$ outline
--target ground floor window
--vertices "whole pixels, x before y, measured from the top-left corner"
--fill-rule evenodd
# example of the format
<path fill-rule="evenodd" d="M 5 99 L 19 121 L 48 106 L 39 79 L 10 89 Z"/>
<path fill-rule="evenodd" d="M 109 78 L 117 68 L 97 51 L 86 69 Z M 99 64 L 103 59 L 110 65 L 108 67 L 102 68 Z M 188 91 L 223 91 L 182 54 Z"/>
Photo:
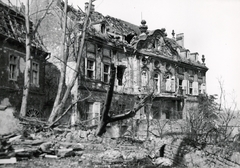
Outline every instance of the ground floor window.
<path fill-rule="evenodd" d="M 88 102 L 87 105 L 87 115 L 88 125 L 94 125 L 98 124 L 99 120 L 100 120 L 100 116 L 101 104 L 100 102 Z"/>

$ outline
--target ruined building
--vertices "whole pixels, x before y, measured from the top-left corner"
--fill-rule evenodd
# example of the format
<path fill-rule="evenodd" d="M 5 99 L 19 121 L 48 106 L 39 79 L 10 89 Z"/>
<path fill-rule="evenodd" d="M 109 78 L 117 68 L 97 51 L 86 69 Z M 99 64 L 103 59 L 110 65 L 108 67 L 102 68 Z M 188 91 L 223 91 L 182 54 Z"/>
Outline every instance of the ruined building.
<path fill-rule="evenodd" d="M 149 30 L 145 20 L 142 21 L 140 27 L 122 20 L 109 16 L 105 16 L 95 11 L 93 6 L 91 10 L 90 23 L 87 31 L 86 40 L 81 62 L 81 72 L 75 86 L 72 91 L 72 98 L 74 102 L 80 94 L 82 99 L 73 110 L 73 118 L 80 120 L 89 120 L 89 124 L 96 124 L 99 119 L 100 113 L 104 103 L 109 84 L 110 72 L 110 64 L 113 63 L 117 69 L 115 83 L 113 100 L 110 114 L 123 113 L 125 110 L 133 108 L 138 99 L 151 92 L 154 92 L 154 97 L 152 101 L 142 108 L 135 118 L 144 118 L 146 111 L 150 112 L 150 118 L 157 119 L 179 119 L 184 118 L 188 109 L 192 106 L 197 105 L 197 98 L 199 94 L 205 94 L 206 90 L 206 73 L 208 69 L 205 65 L 205 59 L 203 55 L 201 62 L 198 53 L 191 53 L 184 45 L 184 34 L 175 34 L 173 30 L 172 36 L 168 37 L 165 29 Z M 48 16 L 41 27 L 40 35 L 42 33 L 44 43 L 52 53 L 52 61 L 57 64 L 60 63 L 58 59 L 60 52 L 59 46 L 61 37 L 60 25 L 56 24 L 60 22 L 58 16 L 61 16 L 64 3 L 59 1 L 53 4 L 54 14 Z M 68 12 L 68 27 L 76 27 L 80 30 L 82 29 L 85 12 L 80 9 L 75 9 L 69 5 Z M 70 55 L 68 60 L 67 83 L 71 77 L 76 60 L 73 55 Z M 81 36 L 81 32 L 74 29 L 71 37 Z M 41 9 L 41 5 L 46 6 L 47 0 L 45 3 L 35 4 L 35 9 Z M 87 9 L 88 3 L 85 4 Z M 73 22 L 76 26 L 72 26 Z M 90 119 L 95 118 L 95 120 Z"/>
<path fill-rule="evenodd" d="M 26 36 L 25 29 L 25 18 L 22 11 L 20 11 L 20 8 L 11 7 L 7 5 L 0 1 L 0 106 L 2 110 L 8 107 L 15 107 L 18 112 L 21 106 L 22 95 L 24 84 L 24 72 L 26 63 L 25 54 L 26 53 L 25 46 L 25 40 Z M 27 115 L 35 114 L 39 117 L 41 112 L 44 105 L 44 100 L 45 66 L 46 60 L 48 57 L 48 53 L 39 44 L 37 40 L 33 38 L 32 41 L 31 53 L 30 86 L 30 90 L 28 102 Z"/>

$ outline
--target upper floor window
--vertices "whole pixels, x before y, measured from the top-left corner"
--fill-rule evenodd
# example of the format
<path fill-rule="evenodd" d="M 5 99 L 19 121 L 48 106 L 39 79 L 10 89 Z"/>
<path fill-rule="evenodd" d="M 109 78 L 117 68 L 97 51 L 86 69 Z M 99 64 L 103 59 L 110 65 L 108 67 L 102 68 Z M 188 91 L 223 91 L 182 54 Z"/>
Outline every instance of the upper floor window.
<path fill-rule="evenodd" d="M 175 84 L 176 80 L 175 82 L 175 76 L 173 76 L 169 74 L 168 76 L 167 74 L 166 80 L 166 84 L 165 82 L 166 86 L 166 91 L 171 92 L 175 92 L 176 82 Z"/>
<path fill-rule="evenodd" d="M 193 93 L 193 82 L 189 81 L 189 94 L 192 95 Z"/>
<path fill-rule="evenodd" d="M 179 79 L 178 86 L 179 95 L 180 94 L 184 93 L 183 92 L 183 85 L 182 87 L 183 80 L 181 79 Z"/>
<path fill-rule="evenodd" d="M 9 64 L 10 74 L 9 78 L 12 80 L 17 80 L 17 76 L 18 70 L 17 71 L 18 67 L 18 57 L 13 55 L 10 55 L 9 60 Z"/>
<path fill-rule="evenodd" d="M 143 87 L 146 87 L 148 83 L 148 75 L 147 71 L 143 70 L 145 71 L 142 71 L 141 76 L 141 82 Z"/>
<path fill-rule="evenodd" d="M 39 64 L 35 62 L 32 62 L 31 75 L 31 83 L 35 85 L 39 85 Z"/>
<path fill-rule="evenodd" d="M 156 73 L 155 73 L 153 78 L 154 80 L 154 88 L 156 93 L 159 93 L 160 91 L 160 75 Z"/>
<path fill-rule="evenodd" d="M 124 65 L 121 65 L 117 66 L 117 73 L 118 85 L 121 86 L 123 85 L 123 78 L 124 72 L 126 68 Z"/>
<path fill-rule="evenodd" d="M 90 79 L 94 79 L 95 75 L 95 61 L 87 59 L 86 64 L 87 64 L 86 67 L 86 77 Z"/>
<path fill-rule="evenodd" d="M 103 82 L 108 83 L 109 82 L 110 72 L 110 65 L 106 64 L 104 64 L 103 67 Z"/>

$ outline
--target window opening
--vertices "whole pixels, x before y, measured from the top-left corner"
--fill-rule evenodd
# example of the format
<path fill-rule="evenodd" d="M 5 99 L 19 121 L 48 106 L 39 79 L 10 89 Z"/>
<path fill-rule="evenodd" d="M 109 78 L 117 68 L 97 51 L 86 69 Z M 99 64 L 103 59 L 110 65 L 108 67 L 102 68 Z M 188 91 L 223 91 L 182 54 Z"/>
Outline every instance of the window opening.
<path fill-rule="evenodd" d="M 106 64 L 104 64 L 103 71 L 103 82 L 107 82 L 105 83 L 109 82 L 110 70 L 110 66 Z"/>
<path fill-rule="evenodd" d="M 125 66 L 121 65 L 119 66 L 117 66 L 117 73 L 118 85 L 121 86 L 123 85 L 123 75 L 126 68 Z"/>
<path fill-rule="evenodd" d="M 160 85 L 159 87 L 160 83 L 159 74 L 154 74 L 154 80 L 155 90 L 158 94 L 160 90 Z"/>
<path fill-rule="evenodd" d="M 91 60 L 87 60 L 87 78 L 92 79 L 94 78 L 94 70 L 95 62 Z"/>
<path fill-rule="evenodd" d="M 193 93 L 193 83 L 191 82 L 189 82 L 189 94 L 192 95 Z"/>
<path fill-rule="evenodd" d="M 39 83 L 39 64 L 35 62 L 32 62 L 32 82 L 31 80 L 32 84 L 38 85 Z"/>
<path fill-rule="evenodd" d="M 10 79 L 15 80 L 17 80 L 17 67 L 18 63 L 17 65 L 18 61 L 18 57 L 13 55 L 10 55 L 9 63 L 10 75 Z"/>

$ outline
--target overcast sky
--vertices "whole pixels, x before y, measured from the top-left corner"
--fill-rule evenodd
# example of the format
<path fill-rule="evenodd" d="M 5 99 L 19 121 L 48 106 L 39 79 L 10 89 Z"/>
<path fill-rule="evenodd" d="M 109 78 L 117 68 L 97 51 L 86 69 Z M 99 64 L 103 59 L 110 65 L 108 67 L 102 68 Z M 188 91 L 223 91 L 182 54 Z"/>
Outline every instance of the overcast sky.
<path fill-rule="evenodd" d="M 223 86 L 226 92 L 226 96 L 229 103 L 233 100 L 235 100 L 240 108 L 240 58 L 240 51 L 239 47 L 240 43 L 240 0 L 97 0 L 94 2 L 95 10 L 101 13 L 105 16 L 108 15 L 139 25 L 140 25 L 141 19 L 145 19 L 150 30 L 164 28 L 166 28 L 169 38 L 173 29 L 177 35 L 179 33 L 184 33 L 184 46 L 192 52 L 198 52 L 200 56 L 205 55 L 206 60 L 206 64 L 209 69 L 207 73 L 207 90 L 208 94 L 220 94 L 219 79 L 223 82 Z M 68 0 L 70 5 L 71 4 L 76 7 L 77 5 L 83 9 L 84 9 L 84 3 L 89 1 L 87 0 Z"/>

